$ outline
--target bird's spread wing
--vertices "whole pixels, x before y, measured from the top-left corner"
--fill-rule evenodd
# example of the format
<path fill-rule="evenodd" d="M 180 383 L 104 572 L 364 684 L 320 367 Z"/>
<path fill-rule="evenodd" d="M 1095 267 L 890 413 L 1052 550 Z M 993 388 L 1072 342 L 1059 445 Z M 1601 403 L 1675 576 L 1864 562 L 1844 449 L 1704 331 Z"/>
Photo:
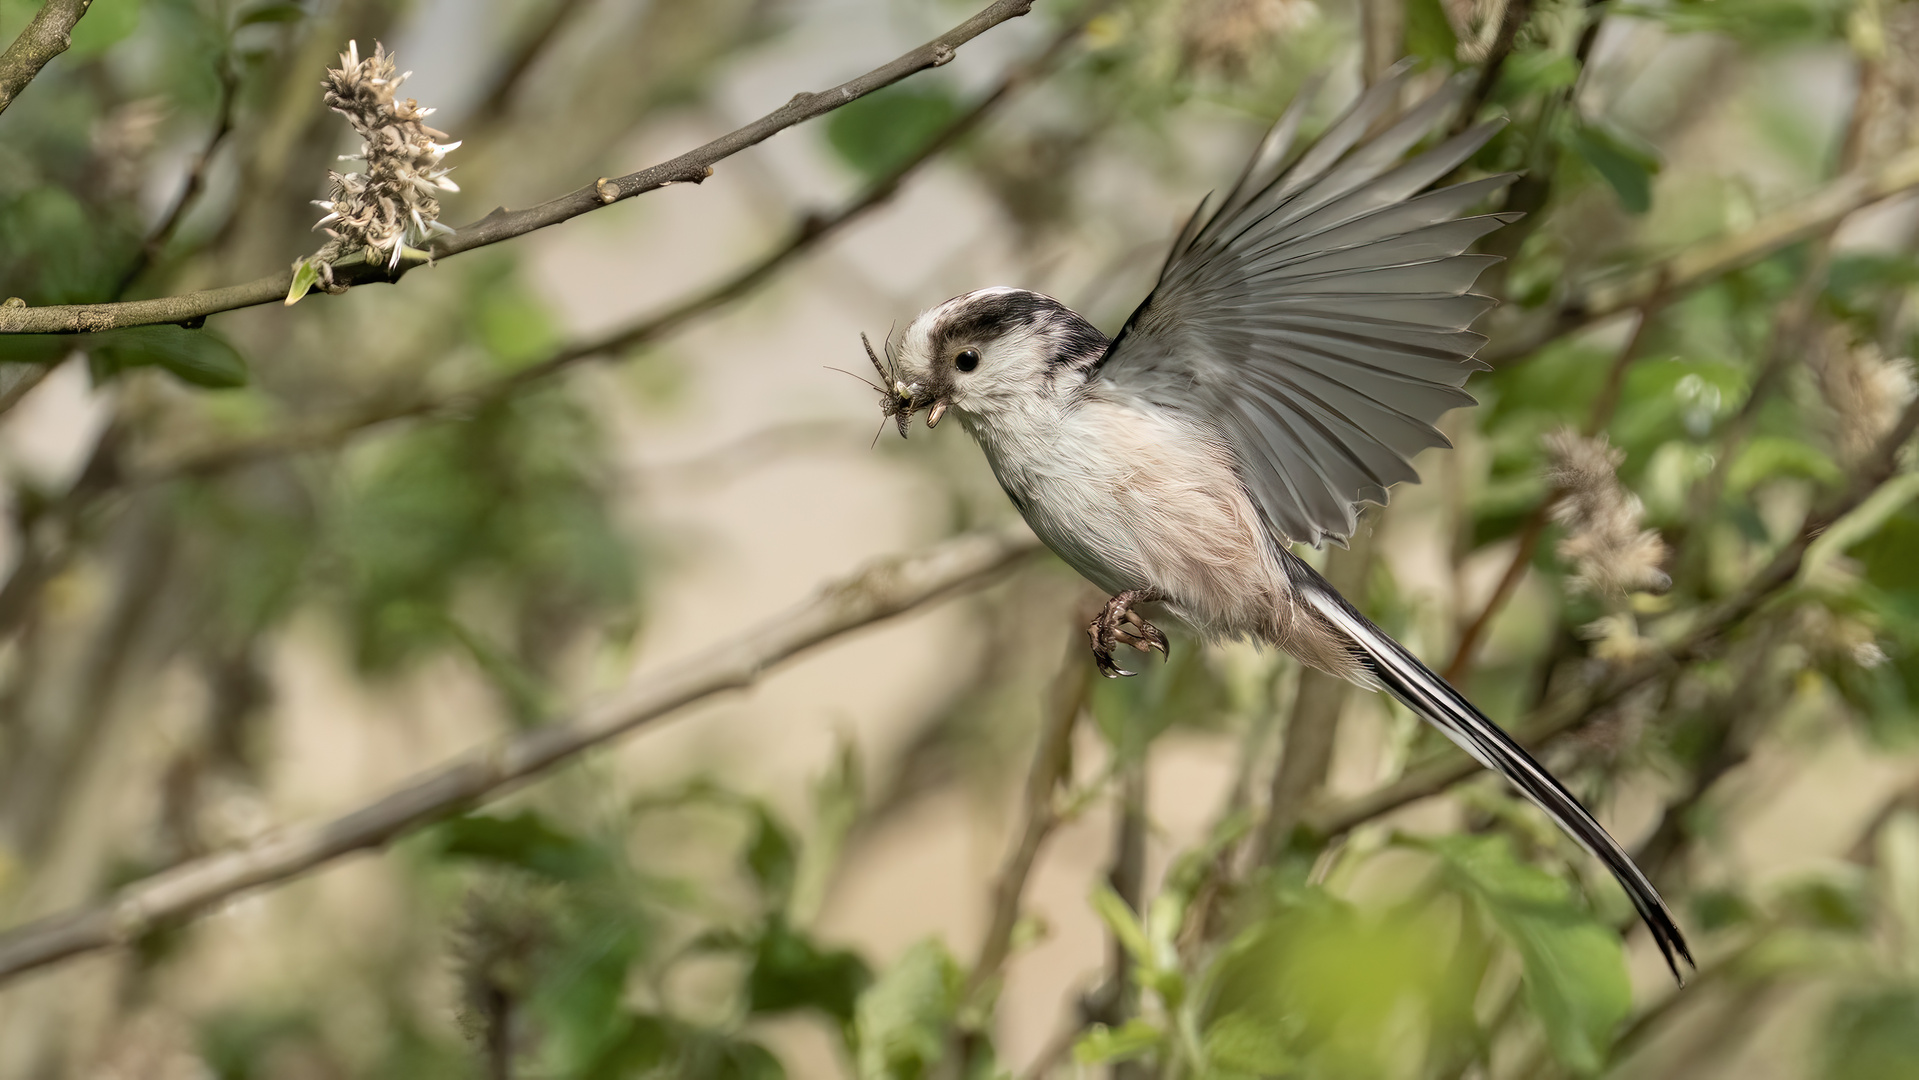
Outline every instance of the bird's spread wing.
<path fill-rule="evenodd" d="M 1464 253 L 1478 238 L 1514 217 L 1502 214 L 1458 217 L 1512 180 L 1503 175 L 1426 192 L 1486 142 L 1501 122 L 1483 124 L 1401 161 L 1457 105 L 1459 83 L 1433 95 L 1368 140 L 1365 135 L 1401 97 L 1404 71 L 1370 89 L 1313 144 L 1292 158 L 1305 95 L 1274 127 L 1231 192 L 1208 218 L 1203 203 L 1176 240 L 1153 294 L 1136 310 L 1105 356 L 1095 378 L 1149 396 L 1165 406 L 1196 411 L 1225 433 L 1268 526 L 1280 539 L 1318 543 L 1350 537 L 1360 501 L 1385 502 L 1390 484 L 1418 479 L 1408 460 L 1424 447 L 1449 445 L 1432 424 L 1446 410 L 1475 403 L 1460 387 L 1482 364 L 1473 357 L 1485 339 L 1468 328 L 1493 302 L 1469 291 L 1492 257 Z"/>

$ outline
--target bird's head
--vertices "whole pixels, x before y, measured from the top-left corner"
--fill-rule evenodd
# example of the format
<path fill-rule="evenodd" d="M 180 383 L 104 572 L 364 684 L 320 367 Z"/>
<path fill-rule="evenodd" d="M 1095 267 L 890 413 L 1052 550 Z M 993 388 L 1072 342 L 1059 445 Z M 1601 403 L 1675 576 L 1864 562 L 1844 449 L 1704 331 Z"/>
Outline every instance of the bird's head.
<path fill-rule="evenodd" d="M 1054 299 L 1029 291 L 998 286 L 954 297 L 918 315 L 895 343 L 889 340 L 884 360 L 867 342 L 867 352 L 881 378 L 882 412 L 897 421 L 902 437 L 913 414 L 926 410 L 929 428 L 936 425 L 949 409 L 978 418 L 1054 394 L 1061 372 L 1085 373 L 1105 351 L 1108 339 L 1082 317 Z"/>

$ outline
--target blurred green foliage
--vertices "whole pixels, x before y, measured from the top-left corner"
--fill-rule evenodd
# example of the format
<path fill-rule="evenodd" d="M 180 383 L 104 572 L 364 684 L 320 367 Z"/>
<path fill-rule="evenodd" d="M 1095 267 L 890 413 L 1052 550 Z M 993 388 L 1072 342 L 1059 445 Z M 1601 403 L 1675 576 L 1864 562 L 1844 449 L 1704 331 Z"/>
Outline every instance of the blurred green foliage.
<path fill-rule="evenodd" d="M 832 113 L 826 120 L 827 141 L 846 163 L 870 180 L 886 174 L 920 150 L 958 115 L 961 107 L 952 93 L 937 82 L 913 79 L 859 99 Z"/>
<path fill-rule="evenodd" d="M 1919 849 L 1910 810 L 1891 804 L 1846 860 L 1767 877 L 1742 864 L 1720 779 L 1758 759 L 1761 786 L 1835 745 L 1890 759 L 1919 743 L 1919 508 L 1912 485 L 1700 660 L 1690 661 L 1554 760 L 1577 790 L 1654 807 L 1655 869 L 1708 968 L 1685 997 L 1633 996 L 1620 895 L 1521 801 L 1487 784 L 1456 793 L 1459 828 L 1417 837 L 1371 822 L 1333 845 L 1300 829 L 1276 866 L 1250 865 L 1265 777 L 1294 695 L 1290 670 L 1192 640 L 1087 693 L 1085 735 L 1051 809 L 1070 823 L 1155 780 L 1169 739 L 1237 739 L 1243 769 L 1202 836 L 1136 897 L 1099 885 L 1086 902 L 1118 952 L 1065 1014 L 1082 1023 L 1057 1074 L 1322 1080 L 1704 1075 L 1658 1041 L 1668 1023 L 1738 1066 L 1742 1032 L 1792 1012 L 1810 1049 L 1776 1073 L 1850 1080 L 1919 1075 Z M 928 937 L 890 957 L 870 956 L 817 930 L 822 899 L 860 829 L 961 768 L 912 772 L 913 755 L 974 753 L 1002 799 L 1025 746 L 991 729 L 1041 695 L 1014 673 L 1029 638 L 985 636 L 981 672 L 898 767 L 900 792 L 872 801 L 850 749 L 820 782 L 806 821 L 726 778 L 634 793 L 594 765 L 401 843 L 406 879 L 353 984 L 188 1005 L 197 1059 L 218 1078 L 474 1075 L 477 1065 L 538 1078 L 783 1077 L 777 1021 L 822 1027 L 842 1073 L 870 1080 L 1008 1076 L 990 1019 L 999 973 L 969 973 L 957 943 Z M 220 846 L 198 823 L 267 782 L 272 651 L 299 615 L 317 616 L 388 686 L 437 659 L 478 672 L 518 724 L 545 723 L 571 696 L 569 656 L 632 642 L 658 573 L 653 522 L 626 510 L 612 411 L 575 387 L 539 387 L 289 456 L 155 484 L 126 497 L 150 532 L 121 534 L 99 509 L 71 526 L 104 554 L 34 616 L 0 694 L 3 776 L 54 769 L 87 716 L 26 709 L 60 657 L 126 641 L 209 677 L 205 746 L 168 747 L 148 836 L 128 836 L 121 866 L 149 869 Z M 1638 336 L 1619 323 L 1549 340 L 1470 381 L 1482 407 L 1448 421 L 1459 446 L 1411 525 L 1462 587 L 1505 558 L 1547 493 L 1542 436 L 1590 424 L 1628 336 L 1638 338 L 1602 433 L 1625 456 L 1618 476 L 1674 551 L 1672 591 L 1615 600 L 1568 594 L 1555 524 L 1529 558 L 1523 640 L 1495 640 L 1473 678 L 1474 695 L 1512 717 L 1607 670 L 1600 616 L 1629 616 L 1636 649 L 1675 639 L 1792 539 L 1800 520 L 1859 476 L 1861 433 L 1913 351 L 1919 262 L 1891 225 L 1880 247 L 1831 251 L 1803 237 L 1667 301 Z M 318 106 L 311 75 L 351 36 L 364 46 L 439 8 L 416 4 L 96 0 L 66 53 L 0 120 L 0 295 L 38 304 L 103 301 L 235 280 L 314 249 L 311 207 L 344 133 Z M 1480 327 L 1501 341 L 1553 320 L 1589 282 L 1612 282 L 1701 239 L 1739 232 L 1763 209 L 1835 177 L 1848 138 L 1797 90 L 1806 71 L 1910 61 L 1882 47 L 1913 5 L 1832 0 L 1684 0 L 1638 5 L 1531 3 L 1479 114 L 1511 120 L 1467 171 L 1516 171 L 1525 220 L 1487 239 L 1508 261 L 1481 281 L 1506 304 Z M 1164 222 L 1118 222 L 1112 190 L 1160 183 L 1185 206 L 1313 75 L 1334 72 L 1305 126 L 1323 126 L 1350 84 L 1362 19 L 1352 6 L 1303 0 L 1131 0 L 1098 19 L 1064 68 L 958 148 L 957 170 L 1002 207 L 1037 276 L 1080 249 L 1145 266 Z M 421 401 L 429 390 L 538 365 L 571 337 L 530 260 L 499 249 L 448 261 L 405 282 L 204 328 L 155 327 L 76 338 L 0 337 L 0 364 L 57 364 L 82 351 L 92 383 L 122 394 L 129 428 L 161 415 L 154 440 L 300 430 L 340 405 Z M 705 101 L 716 79 L 811 12 L 793 4 L 575 5 L 596 23 L 495 115 L 451 113 L 478 192 L 515 205 L 625 163 L 614 151 L 661 108 Z M 923 74 L 834 111 L 809 137 L 867 182 L 907 161 L 968 107 L 973 81 Z M 1471 83 L 1495 33 L 1488 5 L 1406 0 L 1394 45 Z M 1365 606 L 1389 629 L 1443 646 L 1474 610 L 1446 607 L 1383 558 L 1370 569 Z M 1399 712 L 1350 724 L 1375 741 L 1381 785 L 1449 747 Z M 238 123 L 176 233 L 147 250 L 231 84 Z M 112 1008 L 155 1008 L 193 927 L 150 934 Z M 533 2 L 488 7 L 502 60 L 561 6 Z M 21 537 L 47 530 L 60 497 L 23 472 L 13 486 Z M 1004 626 L 1063 620 L 1037 588 L 989 601 Z M 940 452 L 914 445 L 913 476 L 975 513 Z M 112 611 L 86 648 L 44 644 L 73 612 Z M 648 400 L 650 423 L 697 399 L 664 363 L 633 378 L 679 381 Z M 875 16 L 948 23 L 963 7 L 873 0 Z M 144 594 L 125 554 L 146 543 L 172 560 Z M 109 621 L 138 619 L 141 601 L 171 614 L 143 637 Z M 0 0 L 0 35 L 16 34 L 36 5 Z M 1615 58 L 1589 51 L 1595 19 L 1619 37 Z M 1802 297 L 1814 332 L 1782 338 Z M 0 899 L 23 877 L 1 850 Z M 1770 170 L 1723 158 L 1727 145 L 1770 161 Z"/>

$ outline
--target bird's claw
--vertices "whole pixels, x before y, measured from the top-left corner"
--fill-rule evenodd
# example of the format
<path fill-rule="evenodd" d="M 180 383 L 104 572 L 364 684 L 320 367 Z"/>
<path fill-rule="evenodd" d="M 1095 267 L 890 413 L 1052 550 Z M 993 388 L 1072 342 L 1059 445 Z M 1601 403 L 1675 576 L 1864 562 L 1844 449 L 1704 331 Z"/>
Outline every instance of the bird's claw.
<path fill-rule="evenodd" d="M 1141 652 L 1156 650 L 1170 659 L 1170 644 L 1162 632 L 1131 609 L 1131 604 L 1148 599 L 1141 591 L 1129 590 L 1112 598 L 1101 612 L 1088 624 L 1087 631 L 1096 666 L 1102 675 L 1108 678 L 1131 676 L 1137 673 L 1120 668 L 1113 659 L 1112 652 L 1117 645 L 1125 644 Z"/>

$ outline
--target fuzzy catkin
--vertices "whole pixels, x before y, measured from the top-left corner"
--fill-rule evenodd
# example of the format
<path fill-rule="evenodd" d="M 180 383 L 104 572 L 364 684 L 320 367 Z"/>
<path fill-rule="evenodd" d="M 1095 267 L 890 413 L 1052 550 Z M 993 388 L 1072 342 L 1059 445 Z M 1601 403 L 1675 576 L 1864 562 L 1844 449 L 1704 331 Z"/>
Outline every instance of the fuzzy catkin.
<path fill-rule="evenodd" d="M 1836 455 L 1842 468 L 1852 470 L 1863 464 L 1877 449 L 1879 443 L 1896 425 L 1899 414 L 1915 394 L 1911 361 L 1904 358 L 1887 358 L 1874 342 L 1856 342 L 1847 327 L 1830 326 L 1810 354 L 1811 366 L 1821 395 L 1830 410 L 1828 424 Z"/>
<path fill-rule="evenodd" d="M 1557 553 L 1576 568 L 1569 585 L 1576 591 L 1613 596 L 1668 587 L 1670 580 L 1660 567 L 1668 555 L 1665 543 L 1655 530 L 1642 528 L 1643 504 L 1618 481 L 1617 470 L 1626 455 L 1610 445 L 1604 435 L 1587 438 L 1567 428 L 1550 433 L 1543 439 L 1550 461 L 1546 479 L 1565 494 L 1554 507 L 1553 518 L 1567 530 Z"/>
<path fill-rule="evenodd" d="M 332 263 L 358 253 L 370 263 L 385 262 L 389 269 L 397 266 L 406 247 L 422 245 L 435 235 L 454 231 L 439 222 L 438 191 L 458 191 L 442 161 L 459 144 L 435 142 L 448 136 L 424 123 L 434 110 L 420 107 L 416 99 L 396 99 L 396 90 L 412 72 L 396 75 L 394 58 L 377 42 L 374 54 L 362 60 L 353 41 L 338 68 L 328 70 L 322 83 L 326 107 L 342 115 L 361 137 L 365 171 L 354 173 L 329 172 L 330 198 L 315 204 L 329 212 L 314 227 L 323 228 L 331 239 L 313 258 L 326 285 L 332 285 Z"/>

